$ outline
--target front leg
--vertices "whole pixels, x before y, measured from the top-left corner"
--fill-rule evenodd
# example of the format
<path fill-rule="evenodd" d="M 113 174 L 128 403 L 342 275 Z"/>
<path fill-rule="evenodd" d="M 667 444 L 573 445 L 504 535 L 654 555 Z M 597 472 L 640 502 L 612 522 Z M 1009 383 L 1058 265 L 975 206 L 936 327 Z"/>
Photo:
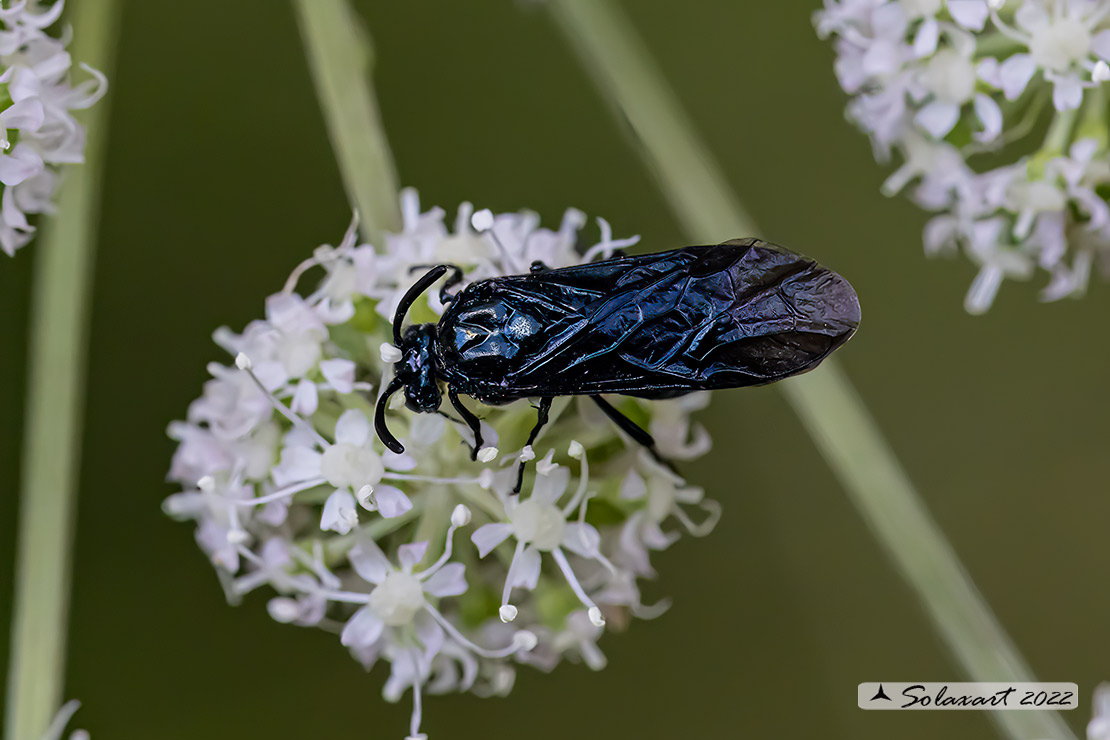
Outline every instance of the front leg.
<path fill-rule="evenodd" d="M 474 434 L 475 442 L 471 452 L 471 459 L 476 460 L 479 451 L 483 444 L 483 440 L 481 432 L 480 420 L 468 409 L 461 402 L 455 388 L 448 386 L 448 396 L 451 403 Z"/>
<path fill-rule="evenodd" d="M 553 401 L 553 397 L 542 397 L 537 410 L 537 421 L 530 434 L 525 446 L 531 446 L 534 442 L 543 426 L 548 422 L 550 409 Z M 522 486 L 526 464 L 523 460 L 519 465 L 517 481 L 512 493 L 519 493 Z"/>

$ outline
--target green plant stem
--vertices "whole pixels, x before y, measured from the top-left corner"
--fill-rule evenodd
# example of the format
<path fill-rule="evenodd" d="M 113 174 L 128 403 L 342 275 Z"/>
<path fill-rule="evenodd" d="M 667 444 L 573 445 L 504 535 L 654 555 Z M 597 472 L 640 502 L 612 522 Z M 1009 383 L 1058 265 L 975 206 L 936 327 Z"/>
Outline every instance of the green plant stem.
<path fill-rule="evenodd" d="M 975 681 L 1033 681 L 1032 674 L 964 569 L 838 363 L 827 359 L 818 371 L 778 384 L 869 526 L 924 605 L 928 615 L 966 673 Z M 637 146 L 691 240 L 700 243 L 758 233 L 703 144 L 627 19 L 610 0 L 548 0 L 551 13 L 606 98 L 632 130 Z M 1030 740 L 1075 738 L 1056 712 L 1013 711 L 990 713 L 1008 737 Z"/>
<path fill-rule="evenodd" d="M 32 740 L 42 737 L 62 703 L 76 495 L 84 401 L 84 374 L 92 275 L 98 223 L 100 180 L 108 115 L 107 102 L 102 100 L 82 115 L 88 133 L 85 164 L 68 169 L 59 197 L 57 218 L 44 221 L 39 237 L 26 249 L 34 249 L 36 258 L 30 338 L 20 513 L 5 730 L 6 740 Z M 75 3 L 69 20 L 75 29 L 72 56 L 110 75 L 119 13 L 118 0 L 85 0 Z"/>
<path fill-rule="evenodd" d="M 373 49 L 370 36 L 345 0 L 293 0 L 309 65 L 348 198 L 360 218 L 360 231 L 364 239 L 380 247 L 382 232 L 399 230 L 401 223 L 396 172 L 369 77 L 373 61 Z"/>

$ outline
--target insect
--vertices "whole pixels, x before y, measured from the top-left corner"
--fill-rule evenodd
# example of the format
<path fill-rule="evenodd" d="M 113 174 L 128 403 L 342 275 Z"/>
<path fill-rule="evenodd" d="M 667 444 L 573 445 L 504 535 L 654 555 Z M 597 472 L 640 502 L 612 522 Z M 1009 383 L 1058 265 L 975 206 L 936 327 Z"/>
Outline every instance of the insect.
<path fill-rule="evenodd" d="M 604 393 L 651 399 L 671 398 L 695 391 L 745 387 L 769 383 L 810 370 L 851 337 L 860 322 L 859 298 L 846 280 L 811 259 L 763 241 L 747 238 L 638 256 L 624 256 L 555 270 L 535 262 L 530 273 L 476 281 L 454 295 L 447 291 L 464 279 L 456 265 L 436 265 L 413 284 L 400 301 L 393 324 L 394 342 L 402 357 L 394 366 L 394 377 L 376 403 L 375 428 L 384 445 L 398 454 L 405 450 L 386 425 L 385 412 L 389 398 L 403 387 L 407 407 L 418 414 L 439 411 L 444 384 L 449 401 L 475 435 L 474 458 L 483 444 L 479 420 L 458 398 L 462 393 L 486 404 L 500 405 L 524 398 L 539 398 L 537 420 L 526 442 L 531 445 L 547 421 L 554 396 L 588 395 L 617 426 L 664 464 L 651 436 L 602 397 Z M 412 302 L 450 271 L 439 296 L 447 308 L 438 322 L 401 327 Z M 520 487 L 525 465 L 521 462 L 516 491 Z"/>

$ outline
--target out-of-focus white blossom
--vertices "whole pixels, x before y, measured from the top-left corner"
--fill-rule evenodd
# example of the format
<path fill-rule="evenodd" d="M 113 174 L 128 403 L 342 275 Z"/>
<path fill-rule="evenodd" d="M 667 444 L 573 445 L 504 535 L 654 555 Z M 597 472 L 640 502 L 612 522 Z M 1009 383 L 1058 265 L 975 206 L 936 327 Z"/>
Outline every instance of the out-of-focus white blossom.
<path fill-rule="evenodd" d="M 1092 717 L 1087 726 L 1087 740 L 1110 740 L 1110 684 L 1104 683 L 1096 687 L 1092 699 Z"/>
<path fill-rule="evenodd" d="M 57 38 L 47 34 L 47 29 L 56 23 L 63 9 L 62 0 L 46 7 L 33 0 L 6 2 L 0 8 L 0 249 L 10 256 L 32 239 L 35 228 L 27 219 L 30 215 L 53 212 L 52 202 L 62 165 L 84 162 L 85 130 L 72 116 L 71 111 L 87 108 L 101 98 L 107 89 L 107 81 L 101 73 L 83 64 L 79 66 L 93 78 L 74 87 L 70 80 L 71 58 L 66 49 L 68 35 Z"/>
<path fill-rule="evenodd" d="M 70 700 L 60 708 L 41 740 L 61 740 L 68 724 L 81 705 L 79 700 Z M 68 736 L 68 740 L 89 740 L 90 736 L 85 729 L 75 729 Z"/>
<path fill-rule="evenodd" d="M 483 419 L 484 450 L 478 462 L 470 460 L 471 431 L 452 417 L 389 410 L 389 423 L 404 441 L 405 454 L 386 451 L 370 427 L 374 404 L 396 361 L 390 322 L 400 299 L 426 265 L 445 262 L 461 265 L 468 281 L 526 271 L 536 259 L 556 268 L 607 257 L 637 239 L 614 240 L 609 225 L 599 218 L 600 242 L 579 246 L 586 217 L 569 209 L 557 230 L 542 229 L 535 213 L 494 214 L 463 204 L 451 226 L 440 209 L 422 211 L 412 190 L 402 193 L 403 230 L 385 236 L 383 251 L 357 242 L 354 224 L 338 246 L 320 246 L 265 303 L 265 316 L 238 333 L 222 327 L 213 335 L 230 360 L 209 365 L 211 377 L 183 420 L 170 424 L 169 435 L 179 443 L 168 478 L 183 487 L 163 505 L 173 517 L 195 521 L 197 543 L 216 567 L 231 602 L 260 587 L 274 591 L 267 611 L 279 622 L 330 629 L 364 666 L 387 661 L 391 671 L 382 693 L 391 702 L 413 690 L 412 737 L 421 737 L 422 695 L 467 690 L 481 696 L 506 695 L 514 684 L 518 663 L 550 670 L 567 658 L 600 670 L 606 662 L 597 642 L 606 628 L 661 614 L 668 602 L 644 604 L 639 583 L 655 575 L 649 558 L 685 533 L 701 536 L 713 527 L 720 509 L 619 433 L 588 399 L 559 398 L 534 448 L 523 446 L 537 413 L 526 401 L 498 407 L 469 404 Z M 655 435 L 660 452 L 677 460 L 695 459 L 710 448 L 709 436 L 689 418 L 706 397 L 696 395 L 658 403 L 614 397 L 614 402 Z M 443 308 L 434 289 L 409 310 L 414 321 L 434 321 Z M 523 493 L 513 494 L 519 460 L 532 460 Z M 310 274 L 320 278 L 314 287 L 300 291 Z"/>
<path fill-rule="evenodd" d="M 1094 262 L 1110 273 L 1110 162 L 1107 84 L 1110 74 L 1110 0 L 825 0 L 825 7 L 813 16 L 819 35 L 835 37 L 836 73 L 842 87 L 852 96 L 847 117 L 871 137 L 876 158 L 885 163 L 895 152 L 901 163 L 882 187 L 888 196 L 905 190 L 918 205 L 937 214 L 924 227 L 924 246 L 929 255 L 961 250 L 980 267 L 964 304 L 972 314 L 988 310 L 1004 278 L 1028 279 L 1040 269 L 1048 277 L 1041 295 L 1045 301 L 1084 294 Z M 1032 141 L 1032 134 L 1050 121 L 1044 141 Z"/>

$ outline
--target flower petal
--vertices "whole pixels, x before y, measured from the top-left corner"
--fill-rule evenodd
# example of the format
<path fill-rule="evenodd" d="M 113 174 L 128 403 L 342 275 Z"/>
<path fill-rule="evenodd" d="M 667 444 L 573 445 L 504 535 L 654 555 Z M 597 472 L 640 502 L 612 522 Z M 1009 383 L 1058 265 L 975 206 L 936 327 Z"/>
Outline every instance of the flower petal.
<path fill-rule="evenodd" d="M 530 498 L 542 505 L 554 504 L 565 492 L 570 478 L 570 469 L 564 466 L 558 466 L 549 473 L 537 475 Z"/>
<path fill-rule="evenodd" d="M 27 145 L 19 142 L 12 150 L 11 155 L 0 155 L 0 182 L 7 186 L 14 186 L 45 170 L 45 166 L 40 155 Z"/>
<path fill-rule="evenodd" d="M 507 523 L 490 523 L 480 527 L 472 533 L 471 538 L 478 550 L 480 558 L 484 558 L 488 553 L 507 539 L 512 532 L 512 525 Z"/>
<path fill-rule="evenodd" d="M 405 572 L 410 572 L 424 557 L 426 553 L 428 545 L 427 541 L 403 544 L 398 549 L 398 561 L 400 565 Z"/>
<path fill-rule="evenodd" d="M 305 416 L 310 416 L 315 413 L 318 407 L 318 396 L 316 384 L 306 379 L 301 379 L 297 385 L 290 403 L 290 409 L 295 413 Z"/>
<path fill-rule="evenodd" d="M 919 58 L 930 56 L 936 51 L 939 39 L 939 26 L 935 18 L 927 17 L 922 23 L 915 36 L 913 43 L 913 47 L 914 55 Z"/>
<path fill-rule="evenodd" d="M 379 511 L 384 518 L 394 518 L 400 516 L 412 509 L 412 504 L 409 498 L 399 489 L 391 485 L 379 484 L 374 488 L 374 497 L 378 505 Z"/>
<path fill-rule="evenodd" d="M 351 493 L 345 489 L 336 489 L 326 500 L 321 517 L 320 528 L 325 531 L 329 530 L 342 534 L 348 534 L 358 522 L 355 500 Z"/>
<path fill-rule="evenodd" d="M 1110 29 L 1106 29 L 1094 35 L 1091 41 L 1091 45 L 1092 51 L 1104 60 L 1110 61 Z"/>
<path fill-rule="evenodd" d="M 340 358 L 320 361 L 319 366 L 322 373 L 328 384 L 341 394 L 352 393 L 355 373 L 355 363 L 349 360 Z"/>
<path fill-rule="evenodd" d="M 583 557 L 593 557 L 599 552 L 600 536 L 598 530 L 589 524 L 573 522 L 566 525 L 562 542 L 562 546 L 574 553 Z"/>
<path fill-rule="evenodd" d="M 369 606 L 364 606 L 355 612 L 345 625 L 342 631 L 340 640 L 342 645 L 353 648 L 365 648 L 377 642 L 384 630 L 384 623 L 370 610 Z"/>
<path fill-rule="evenodd" d="M 983 127 L 983 131 L 974 133 L 973 138 L 977 141 L 987 143 L 996 139 L 1002 131 L 1003 123 L 1003 116 L 1000 108 L 995 100 L 989 96 L 979 92 L 974 99 L 974 108 L 976 115 Z"/>
<path fill-rule="evenodd" d="M 919 110 L 916 114 L 914 119 L 917 125 L 937 139 L 942 139 L 951 131 L 959 119 L 960 113 L 959 106 L 952 103 L 937 101 L 932 101 Z"/>
<path fill-rule="evenodd" d="M 467 583 L 465 577 L 465 566 L 461 563 L 448 563 L 437 571 L 425 581 L 423 587 L 426 592 L 436 597 L 457 596 L 467 591 Z"/>
<path fill-rule="evenodd" d="M 407 453 L 399 454 L 393 452 L 387 449 L 382 453 L 382 460 L 386 468 L 392 471 L 405 472 L 411 471 L 417 467 L 417 463 L 416 459 Z"/>
<path fill-rule="evenodd" d="M 445 634 L 443 629 L 426 610 L 422 610 L 414 619 L 414 625 L 417 636 L 424 648 L 423 655 L 425 660 L 428 664 L 438 654 L 445 641 Z"/>
<path fill-rule="evenodd" d="M 998 67 L 998 75 L 1002 90 L 1007 100 L 1016 100 L 1023 92 L 1036 71 L 1037 66 L 1032 56 L 1027 53 L 1021 53 L 1010 56 Z M 982 76 L 982 68 L 979 72 Z"/>
<path fill-rule="evenodd" d="M 348 444 L 356 446 L 362 446 L 368 441 L 371 431 L 370 423 L 363 411 L 356 409 L 349 409 L 342 414 L 337 422 L 335 432 L 335 440 L 337 444 Z"/>
<path fill-rule="evenodd" d="M 348 557 L 358 576 L 369 583 L 377 585 L 382 583 L 392 569 L 391 565 L 385 555 L 375 542 L 366 538 L 349 551 Z"/>
<path fill-rule="evenodd" d="M 947 8 L 956 23 L 967 29 L 975 31 L 982 31 L 989 13 L 989 9 L 986 0 L 947 0 Z"/>
<path fill-rule="evenodd" d="M 512 578 L 510 583 L 511 587 L 519 587 L 531 590 L 536 587 L 541 568 L 541 557 L 539 551 L 534 547 L 529 546 L 524 548 L 514 562 L 512 570 Z"/>
<path fill-rule="evenodd" d="M 321 476 L 321 454 L 315 450 L 306 447 L 290 446 L 282 450 L 279 464 L 273 468 L 272 475 L 275 484 L 279 487 Z"/>
<path fill-rule="evenodd" d="M 1073 110 L 1078 108 L 1082 102 L 1083 93 L 1082 84 L 1074 73 L 1055 80 L 1053 91 L 1053 104 L 1057 111 Z"/>
<path fill-rule="evenodd" d="M 45 114 L 41 100 L 33 98 L 14 103 L 0 114 L 0 126 L 7 129 L 20 129 L 30 131 L 35 131 L 43 125 Z"/>

